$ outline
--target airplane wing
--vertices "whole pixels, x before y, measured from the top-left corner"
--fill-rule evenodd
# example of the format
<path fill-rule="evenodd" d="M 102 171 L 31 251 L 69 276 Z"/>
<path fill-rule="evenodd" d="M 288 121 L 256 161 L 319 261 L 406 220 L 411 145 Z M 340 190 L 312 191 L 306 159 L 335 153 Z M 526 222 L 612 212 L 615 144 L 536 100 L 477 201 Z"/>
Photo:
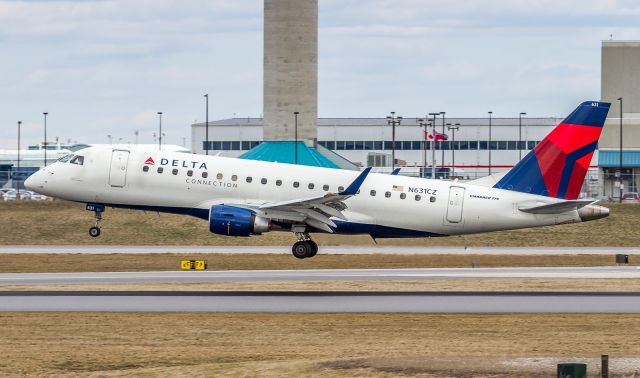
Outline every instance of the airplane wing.
<path fill-rule="evenodd" d="M 303 223 L 321 230 L 332 233 L 336 225 L 330 218 L 333 217 L 346 220 L 346 218 L 342 212 L 348 207 L 344 201 L 359 192 L 360 187 L 366 178 L 372 167 L 368 167 L 343 191 L 336 193 L 330 193 L 320 196 L 254 205 L 243 204 L 235 206 L 253 209 L 257 214 L 268 218 L 290 222 Z"/>
<path fill-rule="evenodd" d="M 569 200 L 550 204 L 546 204 L 540 205 L 539 203 L 535 204 L 522 204 L 518 206 L 519 210 L 524 212 L 536 214 L 558 214 L 569 211 L 579 209 L 595 202 L 594 200 Z"/>

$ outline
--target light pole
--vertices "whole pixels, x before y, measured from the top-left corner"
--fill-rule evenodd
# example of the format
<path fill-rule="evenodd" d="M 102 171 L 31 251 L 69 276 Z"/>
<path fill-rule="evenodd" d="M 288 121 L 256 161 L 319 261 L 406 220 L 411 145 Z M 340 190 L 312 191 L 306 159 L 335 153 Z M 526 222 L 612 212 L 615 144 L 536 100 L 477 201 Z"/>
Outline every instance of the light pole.
<path fill-rule="evenodd" d="M 138 143 L 138 140 L 139 130 L 135 130 L 134 132 L 135 140 L 135 144 L 137 147 Z"/>
<path fill-rule="evenodd" d="M 112 145 L 112 137 L 111 135 L 107 135 L 109 142 L 110 145 Z"/>
<path fill-rule="evenodd" d="M 294 111 L 294 137 L 295 141 L 294 148 L 294 161 L 297 166 L 298 163 L 298 117 L 299 113 L 298 111 Z"/>
<path fill-rule="evenodd" d="M 522 116 L 528 114 L 525 112 L 520 112 L 519 115 L 519 135 L 518 144 L 519 156 L 519 160 L 522 160 Z"/>
<path fill-rule="evenodd" d="M 395 112 L 390 112 L 391 115 L 386 117 L 387 119 L 387 123 L 392 126 L 392 170 L 395 169 L 395 127 L 400 124 L 403 118 L 402 116 L 395 116 Z"/>
<path fill-rule="evenodd" d="M 162 116 L 163 112 L 160 111 L 156 113 L 159 115 L 159 131 L 158 136 L 159 146 L 159 150 L 163 149 L 162 148 Z"/>
<path fill-rule="evenodd" d="M 435 149 L 436 145 L 435 140 L 435 132 L 436 122 L 437 116 L 441 114 L 441 112 L 436 112 L 438 113 L 429 113 L 429 115 L 433 117 L 432 124 L 432 140 L 431 147 L 433 151 L 432 152 L 432 179 L 435 179 L 435 171 L 436 171 L 435 167 L 436 163 L 435 158 Z"/>
<path fill-rule="evenodd" d="M 492 153 L 491 145 L 492 143 L 492 111 L 488 111 L 489 121 L 489 134 L 488 149 L 489 153 L 488 157 L 489 157 L 488 161 L 489 175 L 491 175 L 492 171 L 492 159 L 491 161 Z"/>
<path fill-rule="evenodd" d="M 622 203 L 623 187 L 623 150 L 622 152 L 623 144 L 623 98 L 621 97 L 617 99 L 620 103 L 620 109 L 619 113 L 620 117 L 619 123 L 620 143 L 619 164 L 619 168 L 620 176 L 619 174 L 620 185 L 619 190 L 620 188 L 620 195 L 619 202 Z"/>
<path fill-rule="evenodd" d="M 444 169 L 445 157 L 445 151 L 442 145 L 444 141 L 440 141 L 441 153 L 441 163 Z M 442 134 L 445 134 L 445 113 L 447 112 L 440 112 L 440 113 L 442 116 Z"/>
<path fill-rule="evenodd" d="M 427 127 L 430 123 L 425 121 L 426 116 L 425 119 L 421 118 L 417 120 L 423 134 L 422 142 L 423 156 L 423 170 L 421 174 L 421 177 L 425 178 L 426 174 L 427 164 L 427 151 L 426 147 L 427 143 Z"/>
<path fill-rule="evenodd" d="M 43 112 L 44 120 L 44 165 L 46 168 L 47 164 L 47 118 L 48 112 Z"/>
<path fill-rule="evenodd" d="M 16 183 L 16 199 L 20 201 L 20 191 L 19 182 L 16 178 L 19 176 L 20 172 L 20 154 L 21 144 L 20 146 L 21 138 L 21 125 L 22 121 L 17 121 L 18 127 L 18 143 L 17 164 L 17 171 L 14 173 L 13 178 Z"/>
<path fill-rule="evenodd" d="M 452 141 L 451 145 L 452 157 L 452 176 L 455 176 L 455 131 L 459 130 L 460 123 L 456 123 L 452 125 L 451 123 L 447 123 L 447 130 L 452 131 Z"/>
<path fill-rule="evenodd" d="M 205 138 L 205 150 L 207 156 L 209 153 L 209 121 L 208 117 L 209 113 L 209 99 L 208 94 L 203 95 L 206 99 L 206 117 Z"/>

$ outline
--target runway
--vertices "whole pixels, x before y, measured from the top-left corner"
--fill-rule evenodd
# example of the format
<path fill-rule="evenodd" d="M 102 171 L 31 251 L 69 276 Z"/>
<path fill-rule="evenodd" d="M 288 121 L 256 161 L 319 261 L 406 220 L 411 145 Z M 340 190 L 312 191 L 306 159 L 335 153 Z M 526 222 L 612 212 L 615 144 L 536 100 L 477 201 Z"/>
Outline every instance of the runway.
<path fill-rule="evenodd" d="M 374 280 L 418 280 L 463 279 L 529 278 L 546 279 L 640 279 L 640 267 L 632 266 L 618 266 L 614 267 L 563 267 L 493 268 L 427 268 L 405 269 L 319 269 L 297 270 L 237 270 L 215 271 L 173 271 L 141 272 L 93 272 L 71 273 L 0 273 L 0 286 L 27 285 L 105 284 L 181 283 L 236 282 L 301 281 L 351 281 Z"/>
<path fill-rule="evenodd" d="M 617 254 L 640 254 L 640 248 L 614 247 L 432 247 L 410 246 L 389 246 L 371 245 L 349 246 L 321 246 L 319 253 L 332 255 L 351 254 L 416 254 L 425 255 L 448 254 L 462 255 L 469 254 L 491 254 L 552 255 L 563 254 L 567 255 L 586 254 L 612 255 Z M 165 253 L 184 254 L 207 253 L 246 254 L 291 254 L 291 246 L 149 246 L 135 246 L 119 245 L 115 246 L 99 245 L 86 245 L 52 246 L 48 245 L 36 246 L 31 245 L 21 246 L 0 246 L 0 254 L 58 254 L 67 253 L 90 254 L 148 254 Z"/>
<path fill-rule="evenodd" d="M 292 292 L 92 292 L 0 292 L 0 311 L 111 312 L 269 312 L 334 312 L 437 313 L 640 313 L 640 293 L 541 293 L 537 292 L 519 293 L 415 292 L 321 292 L 308 293 Z"/>

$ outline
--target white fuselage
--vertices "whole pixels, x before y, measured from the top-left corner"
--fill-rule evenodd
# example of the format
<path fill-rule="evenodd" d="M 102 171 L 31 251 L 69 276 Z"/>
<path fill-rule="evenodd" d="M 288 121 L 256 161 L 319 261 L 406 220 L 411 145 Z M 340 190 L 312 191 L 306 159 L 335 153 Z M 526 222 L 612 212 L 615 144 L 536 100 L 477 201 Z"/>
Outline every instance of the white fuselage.
<path fill-rule="evenodd" d="M 115 206 L 190 214 L 206 218 L 211 206 L 222 204 L 238 204 L 257 205 L 319 196 L 328 193 L 335 193 L 346 187 L 358 176 L 358 172 L 343 170 L 191 154 L 178 152 L 125 149 L 121 150 L 105 147 L 92 147 L 76 152 L 83 157 L 82 165 L 56 161 L 29 178 L 26 184 L 29 188 L 40 193 L 66 200 Z M 558 214 L 531 214 L 517 209 L 524 203 L 551 204 L 560 201 L 553 198 L 453 181 L 436 180 L 372 173 L 367 176 L 358 194 L 345 200 L 346 208 L 343 212 L 347 220 L 335 231 L 349 233 L 365 233 L 374 228 L 380 230 L 379 235 L 398 236 L 454 235 L 568 223 L 581 221 L 578 211 L 573 210 Z"/>

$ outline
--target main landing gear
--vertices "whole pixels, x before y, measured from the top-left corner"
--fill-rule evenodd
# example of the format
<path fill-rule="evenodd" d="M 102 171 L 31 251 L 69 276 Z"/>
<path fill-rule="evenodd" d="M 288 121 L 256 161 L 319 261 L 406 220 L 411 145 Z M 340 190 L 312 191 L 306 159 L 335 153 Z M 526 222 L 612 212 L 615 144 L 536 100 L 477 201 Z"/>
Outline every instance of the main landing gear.
<path fill-rule="evenodd" d="M 318 250 L 318 246 L 310 237 L 308 233 L 304 232 L 295 232 L 296 236 L 298 240 L 292 247 L 292 253 L 296 258 L 300 259 L 309 258 L 315 256 Z"/>

